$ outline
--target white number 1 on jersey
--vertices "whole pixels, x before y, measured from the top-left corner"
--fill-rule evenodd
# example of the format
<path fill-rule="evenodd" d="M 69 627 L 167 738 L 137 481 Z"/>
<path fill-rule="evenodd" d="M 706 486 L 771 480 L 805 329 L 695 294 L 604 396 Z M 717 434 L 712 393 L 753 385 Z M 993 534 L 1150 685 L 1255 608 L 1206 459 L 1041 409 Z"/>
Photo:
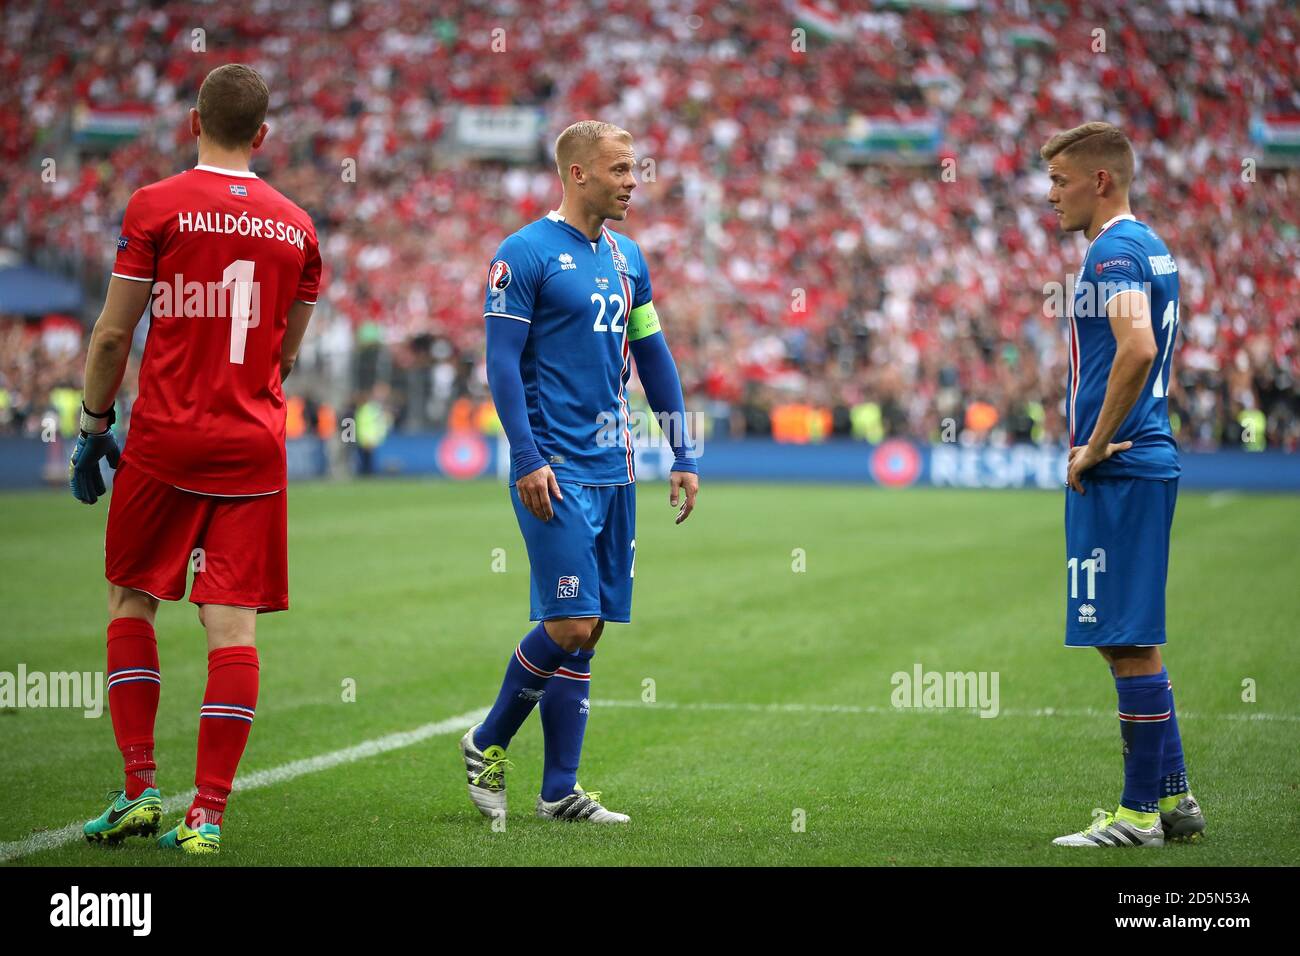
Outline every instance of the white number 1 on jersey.
<path fill-rule="evenodd" d="M 254 317 L 252 313 L 252 300 L 254 289 L 253 279 L 255 264 L 252 260 L 235 260 L 225 268 L 222 277 L 222 288 L 234 285 L 231 309 L 231 334 L 229 359 L 232 364 L 244 364 L 245 349 L 248 329 L 257 327 L 260 322 L 260 309 L 258 316 Z"/>
<path fill-rule="evenodd" d="M 1152 395 L 1156 398 L 1162 398 L 1167 394 L 1168 382 L 1172 374 L 1172 370 L 1165 372 L 1165 364 L 1168 359 L 1173 341 L 1176 334 L 1178 315 L 1178 304 L 1176 299 L 1169 301 L 1163 314 L 1161 324 L 1161 329 L 1168 329 L 1165 347 L 1157 374 L 1152 386 Z"/>

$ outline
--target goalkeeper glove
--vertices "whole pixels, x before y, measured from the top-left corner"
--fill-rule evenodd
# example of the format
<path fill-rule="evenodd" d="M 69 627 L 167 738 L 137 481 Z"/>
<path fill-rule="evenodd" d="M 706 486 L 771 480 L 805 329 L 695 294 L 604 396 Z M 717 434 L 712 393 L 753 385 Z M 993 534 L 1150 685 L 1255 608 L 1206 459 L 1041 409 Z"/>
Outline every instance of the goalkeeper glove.
<path fill-rule="evenodd" d="M 106 491 L 99 460 L 106 458 L 113 469 L 117 469 L 120 459 L 120 451 L 112 431 L 115 415 L 112 409 L 102 415 L 90 412 L 83 403 L 80 433 L 69 463 L 69 486 L 74 497 L 85 504 L 93 505 Z M 97 420 L 107 422 L 102 432 L 88 432 L 85 427 Z"/>

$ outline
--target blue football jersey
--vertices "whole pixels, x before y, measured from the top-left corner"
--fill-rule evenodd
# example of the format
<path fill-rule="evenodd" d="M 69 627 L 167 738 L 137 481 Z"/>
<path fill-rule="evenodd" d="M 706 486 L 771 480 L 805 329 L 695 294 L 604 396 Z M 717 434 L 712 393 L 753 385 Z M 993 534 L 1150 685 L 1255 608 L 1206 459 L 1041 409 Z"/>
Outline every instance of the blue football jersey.
<path fill-rule="evenodd" d="M 1180 475 L 1177 447 L 1170 425 L 1167 399 L 1178 327 L 1179 287 L 1177 264 L 1162 241 L 1151 229 L 1128 214 L 1109 221 L 1087 248 L 1072 300 L 1069 320 L 1070 338 L 1070 363 L 1067 396 L 1071 446 L 1086 444 L 1098 421 L 1117 344 L 1107 314 L 1107 305 L 1119 292 L 1138 290 L 1147 296 L 1158 355 L 1137 401 L 1111 440 L 1114 444 L 1130 440 L 1134 446 L 1095 466 L 1088 474 L 1097 477 L 1124 477 L 1172 480 Z"/>
<path fill-rule="evenodd" d="M 530 324 L 520 365 L 530 424 L 536 446 L 559 480 L 588 485 L 624 485 L 635 481 L 630 415 L 626 392 L 631 366 L 629 342 L 659 332 L 648 269 L 637 243 L 604 227 L 594 242 L 554 211 L 509 236 L 500 246 L 489 268 L 484 310 L 485 321 L 497 317 Z"/>

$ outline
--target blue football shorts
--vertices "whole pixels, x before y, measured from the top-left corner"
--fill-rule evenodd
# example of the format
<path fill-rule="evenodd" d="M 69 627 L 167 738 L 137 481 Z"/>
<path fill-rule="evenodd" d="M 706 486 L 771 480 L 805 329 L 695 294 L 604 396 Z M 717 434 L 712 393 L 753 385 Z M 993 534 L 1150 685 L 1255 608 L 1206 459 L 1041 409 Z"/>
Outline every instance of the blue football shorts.
<path fill-rule="evenodd" d="M 1067 614 L 1065 642 L 1067 646 L 1139 646 L 1162 645 L 1166 642 L 1165 599 L 1171 531 L 1179 481 L 1130 478 L 1089 478 L 1084 475 L 1085 496 L 1067 488 L 1065 513 Z"/>
<path fill-rule="evenodd" d="M 561 618 L 590 617 L 621 623 L 630 623 L 635 551 L 635 485 L 591 486 L 559 481 L 563 501 L 551 499 L 554 515 L 550 521 L 542 521 L 525 508 L 514 485 L 509 490 L 530 562 L 530 620 L 541 621 Z"/>

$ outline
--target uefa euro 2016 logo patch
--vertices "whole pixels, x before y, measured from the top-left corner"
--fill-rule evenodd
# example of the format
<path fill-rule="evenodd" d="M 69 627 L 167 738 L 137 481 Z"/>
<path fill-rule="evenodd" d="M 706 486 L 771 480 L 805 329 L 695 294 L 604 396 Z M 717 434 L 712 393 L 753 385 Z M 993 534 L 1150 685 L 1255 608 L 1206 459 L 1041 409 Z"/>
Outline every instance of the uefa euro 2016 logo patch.
<path fill-rule="evenodd" d="M 558 581 L 557 594 L 557 599 L 574 598 L 578 597 L 579 583 L 579 576 L 561 576 Z"/>
<path fill-rule="evenodd" d="M 509 265 L 503 260 L 495 260 L 489 268 L 489 290 L 493 292 L 500 292 L 505 290 L 511 282 L 512 274 Z"/>

